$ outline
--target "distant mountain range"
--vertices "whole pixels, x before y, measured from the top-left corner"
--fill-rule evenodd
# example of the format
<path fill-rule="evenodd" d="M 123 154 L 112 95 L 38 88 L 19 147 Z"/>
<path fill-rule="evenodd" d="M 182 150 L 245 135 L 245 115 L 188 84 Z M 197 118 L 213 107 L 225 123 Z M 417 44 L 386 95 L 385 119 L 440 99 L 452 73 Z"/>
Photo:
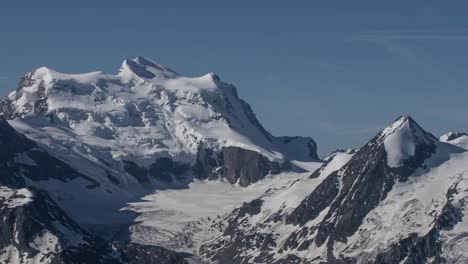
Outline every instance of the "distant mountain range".
<path fill-rule="evenodd" d="M 238 97 L 235 86 L 224 82 L 213 72 L 197 78 L 183 77 L 173 70 L 141 57 L 123 61 L 118 75 L 95 72 L 83 74 L 64 74 L 43 67 L 25 75 L 17 88 L 0 102 L 0 209 L 1 222 L 0 247 L 0 263 L 288 263 L 468 263 L 468 135 L 464 133 L 449 133 L 438 138 L 427 132 L 409 116 L 399 117 L 360 149 L 334 152 L 322 161 L 317 155 L 317 146 L 313 138 L 274 136 L 261 125 L 249 105 Z"/>

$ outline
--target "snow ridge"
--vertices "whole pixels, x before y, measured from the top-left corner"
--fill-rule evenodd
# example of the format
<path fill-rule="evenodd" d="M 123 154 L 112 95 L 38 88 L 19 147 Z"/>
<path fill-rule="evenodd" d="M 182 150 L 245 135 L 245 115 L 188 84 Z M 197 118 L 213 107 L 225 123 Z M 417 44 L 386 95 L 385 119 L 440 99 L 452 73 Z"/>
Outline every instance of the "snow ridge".
<path fill-rule="evenodd" d="M 210 73 L 200 77 L 191 78 L 182 76 L 170 69 L 142 57 L 123 61 L 119 74 L 114 75 L 98 72 L 79 74 L 68 74 L 60 73 L 44 67 L 26 75 L 17 90 L 11 93 L 2 104 L 1 111 L 7 119 L 20 118 L 22 122 L 36 130 L 54 129 L 56 133 L 55 138 L 63 138 L 63 141 L 81 143 L 95 152 L 110 153 L 101 159 L 108 161 L 111 159 L 130 160 L 142 166 L 147 166 L 153 162 L 155 157 L 169 157 L 177 161 L 192 163 L 201 143 L 209 144 L 217 148 L 225 146 L 234 146 L 258 152 L 272 161 L 287 160 L 289 155 L 310 161 L 316 158 L 316 143 L 307 139 L 301 141 L 293 140 L 292 145 L 309 144 L 310 148 L 305 147 L 300 151 L 311 155 L 296 154 L 293 147 L 284 146 L 282 138 L 277 139 L 267 132 L 257 120 L 249 105 L 238 97 L 236 89 L 233 85 L 222 82 L 216 74 Z M 12 123 L 16 128 L 30 137 L 37 138 L 48 137 L 47 133 L 27 131 L 21 130 L 24 125 Z"/>

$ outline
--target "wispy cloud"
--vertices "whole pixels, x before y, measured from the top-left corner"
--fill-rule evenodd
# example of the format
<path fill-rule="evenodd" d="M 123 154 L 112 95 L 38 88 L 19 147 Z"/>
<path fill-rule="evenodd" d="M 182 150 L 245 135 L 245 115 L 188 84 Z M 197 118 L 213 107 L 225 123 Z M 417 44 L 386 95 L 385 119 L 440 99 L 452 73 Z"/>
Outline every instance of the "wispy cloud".
<path fill-rule="evenodd" d="M 458 29 L 456 30 L 432 31 L 381 31 L 359 32 L 355 32 L 348 35 L 348 41 L 359 41 L 371 43 L 381 48 L 392 56 L 407 64 L 416 67 L 421 70 L 426 71 L 426 74 L 432 74 L 435 76 L 439 76 L 439 80 L 443 80 L 445 85 L 456 86 L 460 87 L 464 85 L 457 80 L 447 69 L 440 67 L 434 57 L 427 53 L 424 49 L 420 49 L 421 45 L 439 45 L 442 49 L 446 47 L 443 42 L 468 42 L 468 29 Z"/>
<path fill-rule="evenodd" d="M 376 31 L 374 32 L 358 32 L 352 33 L 349 37 L 348 41 L 360 41 L 372 43 L 385 49 L 388 53 L 397 58 L 398 58 L 407 63 L 433 70 L 431 65 L 422 57 L 417 54 L 412 48 L 418 42 L 454 41 L 468 41 L 468 31 L 450 32 L 439 32 L 441 33 L 426 31 Z"/>
<path fill-rule="evenodd" d="M 350 40 L 373 41 L 383 41 L 381 40 L 390 41 L 468 41 L 468 32 L 453 33 L 447 34 L 431 34 L 423 32 L 384 32 L 373 32 L 353 34 Z"/>
<path fill-rule="evenodd" d="M 368 40 L 370 41 L 385 48 L 388 52 L 394 56 L 413 64 L 424 64 L 424 61 L 420 58 L 414 54 L 414 53 L 409 47 L 405 46 L 400 43 L 383 38 L 379 39 L 380 38 L 377 38 L 373 40 Z"/>
<path fill-rule="evenodd" d="M 347 135 L 362 135 L 375 134 L 381 130 L 382 130 L 384 126 L 382 125 L 375 125 L 377 126 L 365 127 L 367 128 L 351 129 L 345 129 L 339 132 L 341 133 L 338 134 Z"/>

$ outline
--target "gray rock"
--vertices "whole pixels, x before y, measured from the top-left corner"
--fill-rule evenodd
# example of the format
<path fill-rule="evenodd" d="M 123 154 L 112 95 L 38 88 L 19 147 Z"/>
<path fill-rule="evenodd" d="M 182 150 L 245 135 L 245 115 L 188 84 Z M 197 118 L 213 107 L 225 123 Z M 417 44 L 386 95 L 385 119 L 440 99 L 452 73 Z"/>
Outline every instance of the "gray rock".
<path fill-rule="evenodd" d="M 284 171 L 288 171 L 292 169 L 291 163 L 287 160 L 280 162 L 272 161 L 257 152 L 240 148 L 238 147 L 231 146 L 227 147 L 223 147 L 220 153 L 216 153 L 210 149 L 202 147 L 198 150 L 197 161 L 194 167 L 194 170 L 198 177 L 204 179 L 224 178 L 231 183 L 237 183 L 244 187 L 263 179 L 267 174 L 278 174 Z"/>

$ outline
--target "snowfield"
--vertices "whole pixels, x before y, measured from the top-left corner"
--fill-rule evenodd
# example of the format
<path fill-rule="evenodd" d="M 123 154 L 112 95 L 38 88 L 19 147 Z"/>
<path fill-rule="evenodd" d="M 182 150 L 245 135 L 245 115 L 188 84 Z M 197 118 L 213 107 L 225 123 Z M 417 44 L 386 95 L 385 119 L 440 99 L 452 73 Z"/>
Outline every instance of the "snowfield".
<path fill-rule="evenodd" d="M 303 173 L 283 173 L 279 175 L 271 176 L 247 187 L 243 187 L 222 181 L 196 181 L 189 184 L 188 189 L 172 189 L 157 191 L 153 194 L 143 197 L 142 202 L 131 203 L 123 210 L 130 210 L 140 214 L 135 220 L 138 224 L 131 227 L 131 238 L 138 243 L 160 245 L 175 250 L 180 250 L 195 253 L 200 244 L 213 237 L 219 231 L 209 228 L 213 221 L 219 219 L 244 203 L 260 197 L 266 192 L 288 187 L 293 184 L 299 187 L 292 194 L 299 196 L 305 196 L 309 190 L 306 185 L 300 183 L 307 183 L 311 172 Z M 317 162 L 309 162 L 306 167 L 317 169 L 322 164 Z"/>
<path fill-rule="evenodd" d="M 46 137 L 52 131 L 54 140 L 60 140 L 68 145 L 80 144 L 94 154 L 102 152 L 103 159 L 128 159 L 147 166 L 156 156 L 168 156 L 178 161 L 191 161 L 190 156 L 196 155 L 199 141 L 204 140 L 226 146 L 236 146 L 256 151 L 273 160 L 280 160 L 284 158 L 277 146 L 271 142 L 270 135 L 259 126 L 247 104 L 238 98 L 234 85 L 221 82 L 217 76 L 211 73 L 200 77 L 190 78 L 181 76 L 169 69 L 140 57 L 132 60 L 124 60 L 118 75 L 112 75 L 100 72 L 81 74 L 65 74 L 43 67 L 33 72 L 28 76 L 29 80 L 21 90 L 11 93 L 7 99 L 12 101 L 12 110 L 27 123 L 32 124 L 35 132 L 37 127 L 47 135 L 31 135 L 31 137 Z M 49 116 L 53 116 L 52 122 L 37 115 L 38 111 L 45 111 Z M 22 132 L 25 125 L 12 122 L 13 126 Z M 33 102 L 43 106 L 45 109 L 34 109 Z"/>
<path fill-rule="evenodd" d="M 223 82 L 213 73 L 191 78 L 182 76 L 170 69 L 141 57 L 122 62 L 118 75 L 96 72 L 77 74 L 65 74 L 43 67 L 25 75 L 20 84 L 21 88 L 9 94 L 2 104 L 2 110 L 10 125 L 52 155 L 63 161 L 76 171 L 86 176 L 86 180 L 78 179 L 71 181 L 50 180 L 31 183 L 47 190 L 70 215 L 82 224 L 101 224 L 109 222 L 126 222 L 133 216 L 117 210 L 128 202 L 135 201 L 157 189 L 186 187 L 194 176 L 191 169 L 197 161 L 197 156 L 201 147 L 209 148 L 213 155 L 224 147 L 233 146 L 258 153 L 272 162 L 285 162 L 293 158 L 305 164 L 316 159 L 316 146 L 312 139 L 300 137 L 274 137 L 263 128 L 246 102 L 240 99 L 234 86 Z M 175 167 L 181 164 L 189 168 L 176 179 L 171 174 L 165 182 L 155 177 L 141 176 L 143 170 L 150 171 L 157 160 L 168 157 Z M 26 155 L 21 154 L 15 158 L 15 162 L 33 166 L 33 161 Z"/>
<path fill-rule="evenodd" d="M 32 201 L 33 197 L 32 193 L 27 189 L 25 188 L 15 190 L 2 186 L 0 186 L 0 200 L 3 204 L 5 206 L 11 209 L 17 207 L 22 206 Z"/>

